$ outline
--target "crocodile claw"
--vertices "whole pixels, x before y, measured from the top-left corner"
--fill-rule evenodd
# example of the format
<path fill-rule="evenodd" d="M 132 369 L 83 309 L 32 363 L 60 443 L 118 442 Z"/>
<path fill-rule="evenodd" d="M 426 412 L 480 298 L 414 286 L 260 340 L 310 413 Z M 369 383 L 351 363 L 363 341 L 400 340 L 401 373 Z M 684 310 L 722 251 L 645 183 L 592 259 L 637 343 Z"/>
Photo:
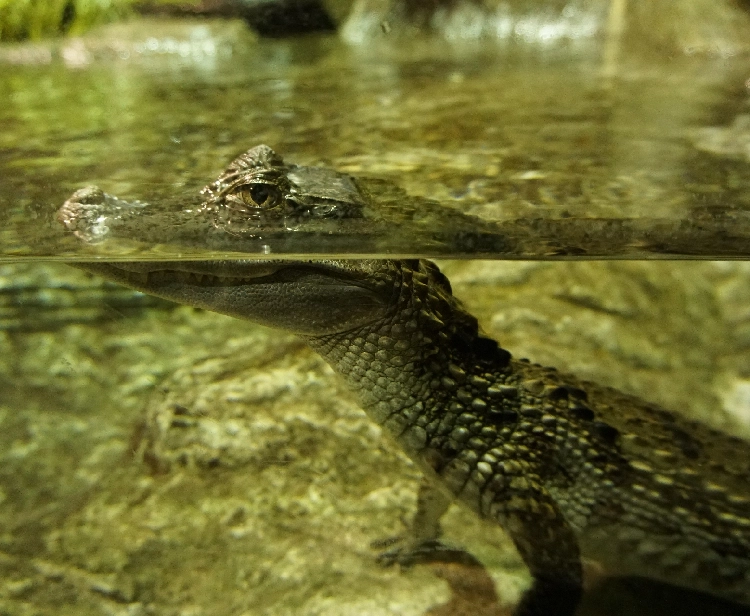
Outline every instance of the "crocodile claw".
<path fill-rule="evenodd" d="M 463 549 L 445 544 L 434 538 L 410 545 L 398 545 L 381 553 L 377 556 L 376 561 L 379 565 L 386 567 L 397 565 L 404 568 L 408 568 L 418 564 L 448 563 L 455 563 L 469 565 L 477 565 L 478 561 L 471 555 Z M 373 543 L 373 547 L 385 547 L 389 544 L 397 543 L 399 539 L 396 538 Z"/>

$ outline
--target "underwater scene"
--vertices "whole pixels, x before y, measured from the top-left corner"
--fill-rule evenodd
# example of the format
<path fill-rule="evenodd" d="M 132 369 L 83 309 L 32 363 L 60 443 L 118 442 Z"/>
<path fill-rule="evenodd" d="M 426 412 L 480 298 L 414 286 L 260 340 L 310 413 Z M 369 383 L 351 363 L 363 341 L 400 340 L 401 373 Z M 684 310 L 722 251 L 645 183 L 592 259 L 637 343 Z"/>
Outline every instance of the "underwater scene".
<path fill-rule="evenodd" d="M 63 615 L 169 616 L 340 615 L 717 615 L 750 614 L 750 9 L 746 2 L 551 1 L 445 0 L 94 2 L 0 3 L 0 616 Z"/>

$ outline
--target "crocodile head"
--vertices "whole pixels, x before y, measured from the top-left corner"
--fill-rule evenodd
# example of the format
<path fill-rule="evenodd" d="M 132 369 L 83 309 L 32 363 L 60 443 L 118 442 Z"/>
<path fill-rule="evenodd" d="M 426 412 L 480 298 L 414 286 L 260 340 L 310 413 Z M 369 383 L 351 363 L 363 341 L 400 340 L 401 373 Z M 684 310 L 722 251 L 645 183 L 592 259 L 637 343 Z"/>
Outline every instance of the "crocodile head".
<path fill-rule="evenodd" d="M 106 193 L 96 186 L 87 186 L 76 191 L 57 212 L 57 220 L 71 233 L 88 244 L 96 244 L 114 237 L 158 243 L 172 240 L 190 245 L 199 242 L 219 244 L 215 248 L 227 248 L 224 244 L 239 236 L 253 237 L 260 233 L 284 232 L 301 229 L 311 231 L 316 223 L 330 227 L 331 221 L 365 219 L 367 200 L 353 177 L 327 168 L 287 164 L 276 152 L 266 145 L 259 145 L 248 150 L 236 158 L 215 181 L 203 188 L 198 195 L 176 196 L 174 207 L 150 206 L 140 201 L 127 201 Z"/>

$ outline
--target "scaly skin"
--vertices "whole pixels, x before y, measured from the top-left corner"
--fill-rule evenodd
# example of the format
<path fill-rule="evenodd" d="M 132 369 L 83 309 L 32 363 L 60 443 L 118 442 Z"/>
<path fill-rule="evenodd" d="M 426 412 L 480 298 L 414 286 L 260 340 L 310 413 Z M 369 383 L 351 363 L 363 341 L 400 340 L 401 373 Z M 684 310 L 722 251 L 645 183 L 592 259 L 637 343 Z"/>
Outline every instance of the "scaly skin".
<path fill-rule="evenodd" d="M 286 261 L 85 264 L 84 268 L 131 287 L 166 298 L 297 332 L 347 381 L 370 416 L 396 438 L 406 452 L 451 494 L 482 516 L 497 521 L 509 533 L 536 581 L 515 612 L 518 616 L 572 614 L 580 596 L 581 555 L 599 561 L 610 573 L 644 576 L 705 591 L 750 605 L 750 466 L 747 443 L 630 396 L 517 359 L 478 332 L 476 321 L 451 294 L 448 281 L 430 261 Z"/>
<path fill-rule="evenodd" d="M 172 300 L 299 333 L 346 380 L 371 418 L 383 427 L 445 492 L 508 531 L 535 580 L 514 612 L 517 616 L 572 616 L 581 594 L 581 556 L 599 561 L 608 573 L 643 576 L 712 593 L 750 606 L 750 444 L 628 395 L 518 359 L 479 332 L 476 321 L 453 296 L 448 281 L 429 260 L 331 260 L 327 261 L 278 261 L 93 263 L 76 265 L 132 288 Z M 439 526 L 429 513 L 417 514 L 416 538 L 430 543 Z M 60 216 L 71 231 L 76 229 L 76 209 L 67 203 Z M 438 517 L 445 506 L 433 506 Z"/>

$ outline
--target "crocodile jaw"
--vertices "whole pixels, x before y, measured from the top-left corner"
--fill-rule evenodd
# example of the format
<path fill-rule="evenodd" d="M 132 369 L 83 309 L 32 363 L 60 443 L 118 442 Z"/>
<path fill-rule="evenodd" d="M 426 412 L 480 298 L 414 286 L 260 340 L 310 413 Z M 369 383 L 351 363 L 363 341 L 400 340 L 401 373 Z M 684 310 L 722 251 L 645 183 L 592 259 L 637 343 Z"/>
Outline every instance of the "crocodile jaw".
<path fill-rule="evenodd" d="M 247 261 L 199 261 L 76 263 L 77 267 L 137 290 L 180 303 L 259 323 L 305 336 L 322 336 L 350 330 L 383 319 L 391 303 L 392 290 L 386 281 L 379 282 L 368 276 L 377 265 L 371 261 Z"/>

